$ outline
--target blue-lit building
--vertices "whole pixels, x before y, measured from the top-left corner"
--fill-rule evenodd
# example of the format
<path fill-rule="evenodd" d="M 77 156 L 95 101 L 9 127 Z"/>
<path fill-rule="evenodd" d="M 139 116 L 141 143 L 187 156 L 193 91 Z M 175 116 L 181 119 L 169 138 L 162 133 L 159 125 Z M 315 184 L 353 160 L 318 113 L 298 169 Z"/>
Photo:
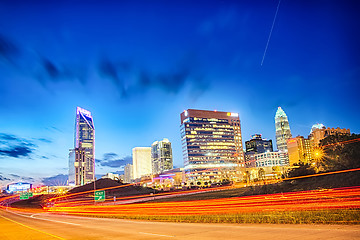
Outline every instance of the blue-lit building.
<path fill-rule="evenodd" d="M 76 113 L 75 134 L 75 141 L 74 145 L 75 159 L 74 166 L 68 166 L 75 168 L 75 185 L 82 185 L 91 182 L 95 180 L 95 130 L 92 116 L 90 111 L 77 107 Z"/>

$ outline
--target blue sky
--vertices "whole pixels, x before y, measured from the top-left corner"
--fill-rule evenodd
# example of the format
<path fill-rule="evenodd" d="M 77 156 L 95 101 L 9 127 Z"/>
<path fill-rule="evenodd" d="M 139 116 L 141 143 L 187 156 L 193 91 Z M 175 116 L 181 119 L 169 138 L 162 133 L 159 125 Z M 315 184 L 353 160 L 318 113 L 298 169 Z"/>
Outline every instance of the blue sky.
<path fill-rule="evenodd" d="M 150 146 L 153 141 L 167 138 L 173 143 L 174 166 L 183 166 L 179 128 L 181 111 L 189 108 L 238 112 L 242 125 L 243 141 L 248 140 L 252 134 L 259 133 L 275 142 L 274 118 L 277 107 L 281 106 L 288 116 L 292 134 L 307 136 L 313 124 L 321 122 L 328 127 L 350 128 L 351 132 L 359 133 L 360 48 L 359 39 L 360 20 L 358 14 L 360 4 L 356 1 L 318 1 L 282 0 L 266 54 L 264 64 L 260 65 L 275 13 L 279 1 L 154 1 L 82 1 L 57 3 L 37 1 L 0 1 L 0 176 L 7 181 L 27 180 L 37 182 L 44 178 L 67 173 L 68 161 L 68 150 L 73 147 L 75 116 L 76 106 L 92 111 L 96 130 L 96 174 L 119 171 L 121 166 L 128 162 L 133 146 Z"/>

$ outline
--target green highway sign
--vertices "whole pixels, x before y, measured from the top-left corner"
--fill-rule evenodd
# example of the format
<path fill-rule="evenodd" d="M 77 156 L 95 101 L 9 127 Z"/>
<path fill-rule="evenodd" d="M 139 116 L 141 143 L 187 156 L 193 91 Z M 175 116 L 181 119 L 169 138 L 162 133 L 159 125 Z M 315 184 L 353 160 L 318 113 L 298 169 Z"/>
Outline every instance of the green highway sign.
<path fill-rule="evenodd" d="M 105 191 L 103 190 L 101 191 L 95 191 L 94 198 L 95 196 L 95 201 L 105 201 Z"/>
<path fill-rule="evenodd" d="M 21 194 L 20 196 L 20 200 L 24 200 L 29 199 L 29 196 L 26 194 Z"/>
<path fill-rule="evenodd" d="M 20 194 L 20 200 L 25 200 L 31 198 L 29 197 L 33 197 L 33 193 L 29 192 L 31 193 L 26 192 L 24 192 Z"/>

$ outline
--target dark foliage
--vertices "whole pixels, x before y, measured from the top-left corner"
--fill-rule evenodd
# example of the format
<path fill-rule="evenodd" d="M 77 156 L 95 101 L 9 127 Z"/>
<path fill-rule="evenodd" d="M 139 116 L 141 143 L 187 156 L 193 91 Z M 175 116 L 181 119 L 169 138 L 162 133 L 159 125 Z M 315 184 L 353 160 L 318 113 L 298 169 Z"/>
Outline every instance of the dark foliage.
<path fill-rule="evenodd" d="M 289 178 L 293 177 L 304 176 L 314 174 L 316 173 L 316 170 L 311 165 L 306 163 L 301 162 L 297 164 L 293 164 L 297 167 L 295 168 L 293 168 L 290 172 L 289 170 L 288 176 Z"/>
<path fill-rule="evenodd" d="M 356 140 L 360 138 L 360 134 L 344 135 L 336 134 L 338 135 L 331 135 L 322 140 L 320 144 L 324 149 L 325 153 L 324 159 L 321 161 L 321 165 L 322 165 L 325 171 L 332 171 L 349 169 L 360 168 L 360 141 Z"/>

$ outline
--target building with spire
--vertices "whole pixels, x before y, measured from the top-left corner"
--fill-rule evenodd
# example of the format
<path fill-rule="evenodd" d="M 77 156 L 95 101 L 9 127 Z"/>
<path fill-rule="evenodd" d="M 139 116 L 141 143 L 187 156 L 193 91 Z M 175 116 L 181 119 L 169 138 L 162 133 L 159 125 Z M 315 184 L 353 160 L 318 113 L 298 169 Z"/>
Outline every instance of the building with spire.
<path fill-rule="evenodd" d="M 276 138 L 277 150 L 282 151 L 287 152 L 287 140 L 291 138 L 292 137 L 288 120 L 287 116 L 280 106 L 278 108 L 275 117 Z"/>
<path fill-rule="evenodd" d="M 76 113 L 75 134 L 74 150 L 70 150 L 75 152 L 75 161 L 68 161 L 75 164 L 69 167 L 75 168 L 75 185 L 83 185 L 87 183 L 91 182 L 95 180 L 95 132 L 93 120 L 91 112 L 82 108 L 77 107 Z"/>

